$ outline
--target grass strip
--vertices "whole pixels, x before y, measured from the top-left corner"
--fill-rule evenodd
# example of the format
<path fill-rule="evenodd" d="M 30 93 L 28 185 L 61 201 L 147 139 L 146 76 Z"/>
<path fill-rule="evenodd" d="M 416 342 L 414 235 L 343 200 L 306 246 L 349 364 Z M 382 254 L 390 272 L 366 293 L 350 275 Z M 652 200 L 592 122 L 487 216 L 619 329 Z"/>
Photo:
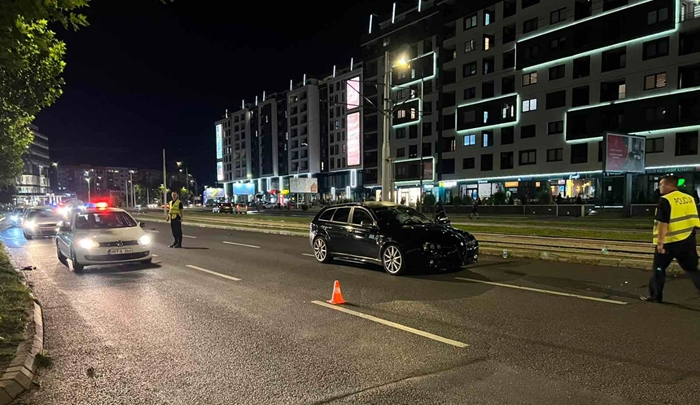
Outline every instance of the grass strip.
<path fill-rule="evenodd" d="M 31 300 L 28 288 L 23 285 L 21 281 L 21 275 L 15 271 L 5 251 L 4 247 L 0 242 L 0 373 L 6 368 L 15 356 L 17 347 L 24 337 L 23 334 L 25 330 L 28 319 L 28 310 Z"/>

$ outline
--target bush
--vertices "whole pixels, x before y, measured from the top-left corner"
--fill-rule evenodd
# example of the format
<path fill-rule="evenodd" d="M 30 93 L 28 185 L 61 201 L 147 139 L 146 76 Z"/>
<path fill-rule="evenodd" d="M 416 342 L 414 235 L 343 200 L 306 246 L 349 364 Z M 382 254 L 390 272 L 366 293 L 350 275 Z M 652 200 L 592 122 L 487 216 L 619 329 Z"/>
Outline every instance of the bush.
<path fill-rule="evenodd" d="M 552 198 L 551 193 L 547 190 L 541 190 L 538 194 L 537 198 L 540 204 L 544 204 L 546 205 L 551 204 Z"/>
<path fill-rule="evenodd" d="M 493 205 L 505 205 L 506 200 L 506 196 L 505 192 L 501 191 L 500 191 L 498 192 L 497 192 L 492 195 Z"/>
<path fill-rule="evenodd" d="M 307 211 L 309 208 L 310 207 L 306 204 L 302 204 L 301 207 L 301 208 L 303 211 Z"/>
<path fill-rule="evenodd" d="M 452 203 L 455 207 L 459 207 L 459 206 L 464 204 L 463 200 L 460 196 L 456 196 L 452 198 Z"/>
<path fill-rule="evenodd" d="M 436 201 L 435 195 L 431 193 L 427 193 L 423 198 L 423 204 L 426 206 L 431 206 L 435 205 Z"/>

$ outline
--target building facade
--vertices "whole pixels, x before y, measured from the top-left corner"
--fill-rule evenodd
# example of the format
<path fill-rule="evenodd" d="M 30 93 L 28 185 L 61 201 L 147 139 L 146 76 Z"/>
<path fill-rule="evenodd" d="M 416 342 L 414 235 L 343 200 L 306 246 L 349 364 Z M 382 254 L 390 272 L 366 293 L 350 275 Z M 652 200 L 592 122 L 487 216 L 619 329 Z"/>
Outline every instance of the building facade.
<path fill-rule="evenodd" d="M 47 136 L 39 132 L 38 127 L 32 125 L 31 130 L 33 134 L 33 140 L 22 158 L 24 163 L 22 173 L 16 178 L 16 190 L 15 203 L 18 205 L 39 205 L 51 203 L 55 200 L 51 188 L 49 170 L 51 166 L 51 162 L 49 156 L 49 141 Z"/>
<path fill-rule="evenodd" d="M 448 202 L 455 197 L 492 198 L 499 192 L 527 202 L 545 194 L 615 205 L 652 198 L 659 176 L 673 171 L 682 175 L 691 188 L 700 186 L 698 144 L 700 121 L 700 8 L 695 0 L 480 0 L 466 2 L 446 1 L 417 1 L 410 5 L 396 2 L 385 16 L 370 15 L 367 33 L 361 40 L 363 64 L 317 83 L 327 128 L 321 123 L 318 138 L 308 137 L 308 144 L 319 138 L 320 167 L 310 165 L 302 171 L 304 155 L 289 143 L 290 174 L 308 174 L 321 179 L 322 189 L 334 188 L 334 195 L 350 181 L 363 192 L 347 195 L 354 199 L 377 199 L 382 183 L 392 185 L 394 201 L 417 202 L 421 194 L 431 192 Z M 356 76 L 361 84 L 360 131 L 360 165 L 348 165 L 348 127 L 347 83 Z M 603 166 L 613 156 L 611 143 L 604 140 L 607 133 L 638 136 L 624 140 L 635 163 L 624 171 Z M 355 181 L 338 175 L 345 171 L 358 174 Z M 386 87 L 391 101 L 388 108 L 383 105 Z M 301 124 L 289 118 L 290 131 Z M 383 125 L 385 115 L 390 117 L 388 131 Z M 252 182 L 259 177 L 256 173 L 246 173 Z"/>

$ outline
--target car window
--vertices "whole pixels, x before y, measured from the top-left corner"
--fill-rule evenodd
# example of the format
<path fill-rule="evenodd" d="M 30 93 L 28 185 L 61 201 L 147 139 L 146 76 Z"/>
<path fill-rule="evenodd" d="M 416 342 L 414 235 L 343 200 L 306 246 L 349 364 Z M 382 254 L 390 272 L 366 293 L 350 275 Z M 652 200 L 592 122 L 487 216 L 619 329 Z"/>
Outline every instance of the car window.
<path fill-rule="evenodd" d="M 54 210 L 50 209 L 46 208 L 48 209 L 31 210 L 27 216 L 28 219 L 45 218 L 53 218 L 58 217 L 58 215 Z"/>
<path fill-rule="evenodd" d="M 89 213 L 79 214 L 75 216 L 75 229 L 95 229 L 116 228 L 135 227 L 137 225 L 133 218 L 125 212 L 91 212 Z"/>
<path fill-rule="evenodd" d="M 333 222 L 338 222 L 347 223 L 350 215 L 350 208 L 338 208 L 335 213 L 333 217 Z"/>
<path fill-rule="evenodd" d="M 364 221 L 373 222 L 373 221 L 370 215 L 366 210 L 358 208 L 355 208 L 353 212 L 353 216 L 352 221 L 353 224 L 359 225 Z"/>
<path fill-rule="evenodd" d="M 335 209 L 329 209 L 320 215 L 319 220 L 326 221 L 330 221 L 332 218 L 335 211 Z"/>

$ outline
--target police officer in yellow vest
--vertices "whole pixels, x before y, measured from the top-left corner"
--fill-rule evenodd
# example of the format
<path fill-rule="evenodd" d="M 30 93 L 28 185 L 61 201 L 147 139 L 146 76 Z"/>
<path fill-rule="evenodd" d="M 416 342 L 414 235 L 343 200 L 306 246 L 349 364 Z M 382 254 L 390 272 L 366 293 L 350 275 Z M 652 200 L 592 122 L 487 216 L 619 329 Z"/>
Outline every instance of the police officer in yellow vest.
<path fill-rule="evenodd" d="M 182 248 L 182 240 L 183 236 L 182 231 L 183 209 L 183 205 L 179 197 L 177 192 L 172 192 L 172 199 L 169 205 L 169 211 L 166 220 L 171 222 L 171 228 L 174 240 L 173 244 L 168 247 L 172 248 Z"/>
<path fill-rule="evenodd" d="M 700 222 L 695 199 L 691 196 L 678 191 L 678 179 L 673 176 L 666 176 L 661 179 L 659 186 L 661 197 L 657 208 L 653 233 L 653 242 L 656 246 L 654 254 L 653 273 L 649 286 L 649 296 L 641 300 L 652 302 L 662 302 L 666 273 L 667 268 L 675 258 L 680 266 L 689 276 L 696 287 L 700 292 L 700 271 L 698 271 L 698 256 L 696 248 L 696 228 L 700 226 Z"/>

